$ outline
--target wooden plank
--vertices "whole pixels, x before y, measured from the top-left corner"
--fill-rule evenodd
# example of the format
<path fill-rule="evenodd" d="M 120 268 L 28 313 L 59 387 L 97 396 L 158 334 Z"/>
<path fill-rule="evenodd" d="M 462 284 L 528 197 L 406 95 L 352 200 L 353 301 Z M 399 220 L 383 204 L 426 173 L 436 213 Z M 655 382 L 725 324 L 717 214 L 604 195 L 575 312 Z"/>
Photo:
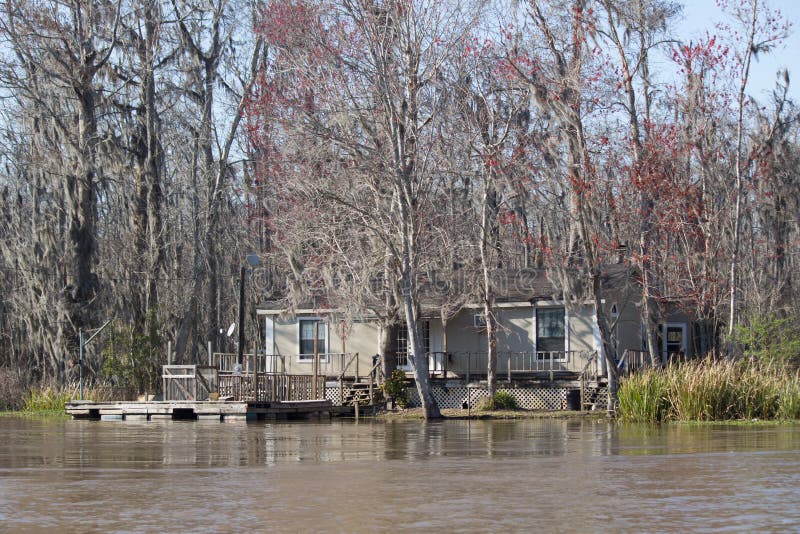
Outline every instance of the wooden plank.
<path fill-rule="evenodd" d="M 183 392 L 186 398 L 185 400 L 194 400 L 195 398 L 187 389 L 183 387 L 183 385 L 179 382 L 171 379 L 170 383 L 176 386 L 179 390 Z"/>

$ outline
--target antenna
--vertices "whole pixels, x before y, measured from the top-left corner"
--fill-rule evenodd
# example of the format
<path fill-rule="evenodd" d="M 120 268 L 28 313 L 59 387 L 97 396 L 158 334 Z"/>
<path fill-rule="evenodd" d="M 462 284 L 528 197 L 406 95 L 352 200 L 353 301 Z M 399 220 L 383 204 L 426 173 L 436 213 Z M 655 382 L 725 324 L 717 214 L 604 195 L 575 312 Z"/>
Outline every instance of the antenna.
<path fill-rule="evenodd" d="M 235 329 L 236 325 L 236 323 L 234 322 L 229 326 L 227 331 L 226 336 L 229 337 L 232 335 Z"/>

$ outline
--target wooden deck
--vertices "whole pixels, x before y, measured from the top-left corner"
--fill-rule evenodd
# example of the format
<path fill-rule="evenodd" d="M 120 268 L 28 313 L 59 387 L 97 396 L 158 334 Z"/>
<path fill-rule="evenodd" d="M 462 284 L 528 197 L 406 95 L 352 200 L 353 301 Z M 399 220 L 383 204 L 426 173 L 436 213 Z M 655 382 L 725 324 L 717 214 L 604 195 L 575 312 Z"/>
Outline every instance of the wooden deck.
<path fill-rule="evenodd" d="M 304 401 L 269 402 L 225 401 L 160 401 L 138 402 L 129 401 L 111 402 L 76 401 L 66 403 L 66 413 L 75 419 L 145 421 L 167 420 L 245 421 L 311 419 L 328 418 L 339 415 L 351 415 L 354 408 L 345 406 L 333 406 L 330 400 L 308 400 Z"/>

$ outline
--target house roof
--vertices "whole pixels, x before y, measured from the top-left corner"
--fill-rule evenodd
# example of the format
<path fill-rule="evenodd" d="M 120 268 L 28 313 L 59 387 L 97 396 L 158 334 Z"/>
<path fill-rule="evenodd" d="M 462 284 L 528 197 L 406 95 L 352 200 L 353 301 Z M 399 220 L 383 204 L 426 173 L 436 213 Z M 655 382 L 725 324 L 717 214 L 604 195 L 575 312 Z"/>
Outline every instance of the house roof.
<path fill-rule="evenodd" d="M 502 307 L 513 305 L 527 305 L 542 301 L 563 301 L 563 292 L 559 285 L 553 282 L 546 269 L 508 269 L 495 271 L 494 276 L 495 303 Z M 418 278 L 422 308 L 424 312 L 437 311 L 444 306 L 461 307 L 474 307 L 480 300 L 480 294 L 475 281 L 455 271 L 446 278 L 434 272 Z M 317 291 L 302 301 L 291 304 L 286 295 L 274 295 L 257 307 L 261 313 L 274 313 L 292 310 L 296 312 L 330 312 L 345 308 L 336 292 Z M 619 289 L 631 283 L 632 269 L 629 265 L 605 265 L 601 274 L 601 284 L 606 290 Z M 373 308 L 382 304 L 377 297 L 381 293 L 376 290 L 373 304 L 364 308 Z M 573 290 L 580 292 L 583 280 L 577 279 Z M 572 294 L 572 299 L 581 297 Z M 380 288 L 380 280 L 375 286 Z"/>

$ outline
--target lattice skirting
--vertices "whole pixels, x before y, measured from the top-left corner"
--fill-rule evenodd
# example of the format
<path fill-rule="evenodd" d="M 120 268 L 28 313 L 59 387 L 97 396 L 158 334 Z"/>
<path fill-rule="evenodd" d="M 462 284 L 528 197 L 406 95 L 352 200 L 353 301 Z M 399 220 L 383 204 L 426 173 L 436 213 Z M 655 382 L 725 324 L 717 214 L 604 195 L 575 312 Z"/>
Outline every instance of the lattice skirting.
<path fill-rule="evenodd" d="M 506 392 L 513 396 L 521 408 L 541 410 L 561 410 L 566 408 L 567 388 L 498 388 L 497 392 Z M 469 399 L 470 404 L 474 407 L 483 399 L 488 398 L 488 390 L 484 387 L 470 387 L 469 391 L 465 386 L 448 386 L 437 384 L 432 387 L 434 395 L 440 408 L 462 408 L 463 402 Z M 410 406 L 420 406 L 419 396 L 415 388 L 409 388 L 409 394 Z"/>
<path fill-rule="evenodd" d="M 325 393 L 325 399 L 331 401 L 333 405 L 340 405 L 339 389 L 337 385 L 326 384 Z M 342 390 L 342 398 L 346 399 L 349 395 L 352 388 L 348 385 L 344 383 Z"/>
<path fill-rule="evenodd" d="M 506 392 L 513 396 L 521 408 L 540 410 L 561 410 L 566 408 L 567 388 L 498 388 L 498 391 Z M 481 400 L 488 397 L 487 387 L 469 387 L 469 394 L 465 385 L 456 385 L 450 386 L 439 384 L 433 384 L 433 392 L 440 408 L 462 408 L 463 402 L 469 399 L 472 406 L 477 406 Z M 333 387 L 329 385 L 325 390 L 325 398 L 329 400 L 336 406 L 340 403 L 338 386 Z M 415 387 L 408 388 L 410 406 L 420 406 L 419 397 Z M 350 389 L 346 384 L 343 388 L 343 397 L 347 398 Z"/>

